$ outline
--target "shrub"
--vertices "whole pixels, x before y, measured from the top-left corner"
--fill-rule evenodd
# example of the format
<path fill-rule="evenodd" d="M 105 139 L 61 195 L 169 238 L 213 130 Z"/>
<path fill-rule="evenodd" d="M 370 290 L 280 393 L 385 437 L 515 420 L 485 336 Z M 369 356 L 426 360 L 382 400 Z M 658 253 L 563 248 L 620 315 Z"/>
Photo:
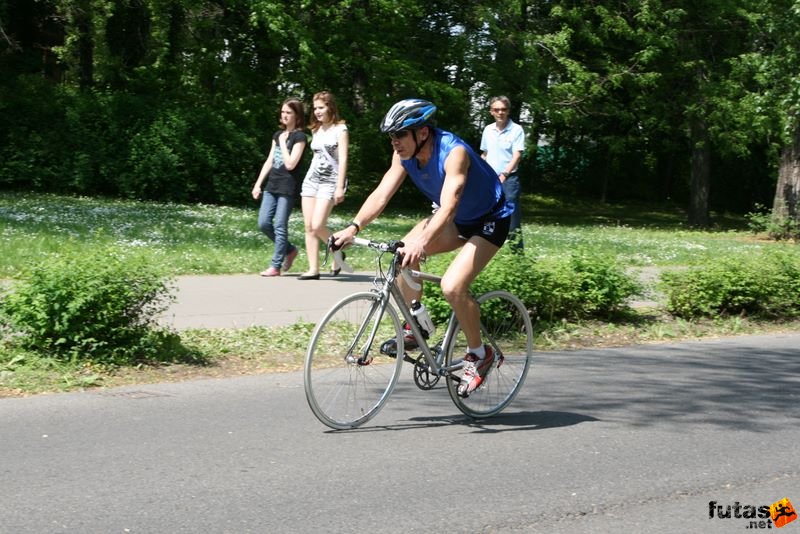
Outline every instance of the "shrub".
<path fill-rule="evenodd" d="M 160 351 L 175 347 L 179 340 L 176 335 L 155 326 L 156 316 L 165 310 L 171 299 L 168 293 L 170 282 L 158 269 L 148 264 L 144 257 L 126 253 L 118 249 L 111 248 L 83 256 L 60 256 L 30 268 L 12 287 L 0 304 L 0 312 L 15 331 L 20 333 L 19 343 L 25 348 L 61 359 L 84 359 L 101 363 L 128 363 L 155 358 Z"/>
<path fill-rule="evenodd" d="M 546 318 L 565 317 L 577 318 L 594 317 L 607 318 L 626 307 L 629 299 L 642 293 L 643 289 L 641 285 L 624 271 L 623 267 L 612 257 L 597 254 L 583 253 L 575 253 L 566 258 L 551 258 L 540 261 L 534 268 L 536 298 L 541 314 Z"/>
<path fill-rule="evenodd" d="M 789 240 L 800 241 L 800 221 L 790 217 L 780 218 L 776 218 L 773 214 L 771 210 L 757 203 L 754 212 L 747 213 L 745 217 L 748 221 L 748 227 L 753 234 L 765 233 L 771 238 L 775 240 Z"/>
<path fill-rule="evenodd" d="M 727 257 L 721 258 L 708 265 L 694 267 L 684 272 L 668 272 L 661 275 L 662 285 L 667 298 L 667 310 L 674 315 L 685 318 L 708 317 L 731 315 L 751 315 L 771 317 L 790 317 L 800 315 L 800 257 L 784 252 L 773 251 L 753 257 Z"/>
<path fill-rule="evenodd" d="M 471 286 L 473 293 L 478 295 L 491 290 L 500 289 L 510 292 L 520 298 L 530 310 L 535 310 L 537 315 L 548 319 L 567 318 L 607 317 L 625 308 L 629 299 L 642 291 L 641 285 L 627 274 L 614 258 L 586 253 L 575 253 L 569 256 L 534 259 L 527 255 L 515 253 L 503 248 Z M 425 301 L 436 323 L 444 324 L 451 311 L 438 286 L 429 283 L 425 295 Z M 443 272 L 450 259 L 436 258 L 426 267 L 433 272 Z"/>

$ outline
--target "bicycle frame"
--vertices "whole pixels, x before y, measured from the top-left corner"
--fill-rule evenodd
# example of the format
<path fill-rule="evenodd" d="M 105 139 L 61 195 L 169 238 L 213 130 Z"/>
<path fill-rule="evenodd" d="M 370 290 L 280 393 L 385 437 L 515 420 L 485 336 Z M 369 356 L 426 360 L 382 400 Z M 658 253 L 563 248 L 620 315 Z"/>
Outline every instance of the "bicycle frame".
<path fill-rule="evenodd" d="M 529 310 L 517 297 L 503 290 L 493 290 L 477 296 L 469 293 L 481 311 L 480 331 L 482 339 L 492 350 L 492 357 L 479 383 L 469 393 L 461 390 L 464 359 L 456 359 L 455 352 L 468 349 L 455 313 L 451 313 L 441 341 L 437 346 L 430 345 L 404 297 L 405 286 L 418 291 L 422 282 L 441 283 L 442 277 L 418 270 L 402 268 L 402 257 L 396 252 L 403 246 L 402 242 L 377 242 L 355 238 L 354 244 L 371 248 L 380 252 L 374 287 L 370 292 L 359 291 L 340 300 L 321 319 L 311 336 L 304 366 L 304 386 L 309 407 L 322 423 L 334 429 L 350 429 L 365 423 L 380 411 L 396 385 L 404 361 L 412 363 L 414 381 L 418 388 L 425 391 L 433 389 L 441 377 L 445 377 L 447 391 L 457 408 L 467 416 L 479 419 L 496 415 L 512 401 L 524 382 L 531 360 L 533 336 Z M 405 352 L 402 319 L 406 322 L 418 345 L 412 351 L 422 355 L 415 358 Z M 396 344 L 383 346 L 375 344 L 391 334 Z M 383 254 L 389 252 L 392 256 L 386 271 Z"/>
<path fill-rule="evenodd" d="M 396 251 L 397 247 L 402 246 L 401 242 L 392 242 L 393 247 L 388 247 L 384 244 L 360 238 L 354 238 L 353 244 L 379 249 L 384 252 L 391 252 L 393 256 L 381 288 L 376 291 L 381 295 L 381 308 L 378 312 L 381 318 L 391 299 L 393 299 L 403 318 L 410 327 L 418 345 L 417 350 L 421 351 L 431 373 L 438 376 L 447 376 L 452 372 L 458 370 L 463 366 L 463 361 L 448 367 L 442 365 L 444 357 L 444 348 L 448 346 L 454 331 L 455 315 L 451 314 L 442 340 L 440 344 L 441 350 L 435 355 L 428 344 L 414 318 L 398 283 L 398 276 L 402 276 L 411 287 L 415 285 L 414 279 L 440 284 L 442 277 L 417 270 L 399 267 L 403 258 Z M 375 332 L 371 332 L 367 346 L 371 346 L 374 341 Z M 399 353 L 396 357 L 402 357 Z"/>

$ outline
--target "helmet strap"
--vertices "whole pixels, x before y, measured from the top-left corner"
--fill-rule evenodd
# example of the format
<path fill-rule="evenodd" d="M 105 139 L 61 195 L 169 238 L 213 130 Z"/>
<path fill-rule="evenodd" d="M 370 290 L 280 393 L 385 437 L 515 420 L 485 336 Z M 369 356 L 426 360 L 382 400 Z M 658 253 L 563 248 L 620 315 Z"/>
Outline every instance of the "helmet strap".
<path fill-rule="evenodd" d="M 430 138 L 430 126 L 429 129 L 429 138 L 424 141 L 423 143 L 419 143 L 416 134 L 418 130 L 415 129 L 411 131 L 415 144 L 416 148 L 412 156 L 412 158 L 416 158 L 421 149 Z"/>

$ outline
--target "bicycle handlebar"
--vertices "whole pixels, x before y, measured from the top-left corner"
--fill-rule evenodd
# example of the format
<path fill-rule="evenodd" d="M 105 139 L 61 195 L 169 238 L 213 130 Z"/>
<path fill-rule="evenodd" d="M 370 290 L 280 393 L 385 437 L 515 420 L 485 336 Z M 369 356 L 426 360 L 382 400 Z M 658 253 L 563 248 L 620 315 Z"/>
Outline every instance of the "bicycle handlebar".
<path fill-rule="evenodd" d="M 400 241 L 379 242 L 353 236 L 352 244 L 359 246 L 363 246 L 375 249 L 384 252 L 389 252 L 396 253 L 398 248 L 404 247 L 404 243 Z M 408 287 L 415 291 L 421 290 L 421 284 L 413 279 L 410 268 L 400 268 L 400 272 Z"/>
<path fill-rule="evenodd" d="M 383 252 L 396 252 L 398 248 L 404 247 L 404 243 L 401 241 L 396 241 L 382 242 L 369 240 L 364 238 L 354 237 L 352 243 L 353 245 L 364 246 L 382 251 Z"/>

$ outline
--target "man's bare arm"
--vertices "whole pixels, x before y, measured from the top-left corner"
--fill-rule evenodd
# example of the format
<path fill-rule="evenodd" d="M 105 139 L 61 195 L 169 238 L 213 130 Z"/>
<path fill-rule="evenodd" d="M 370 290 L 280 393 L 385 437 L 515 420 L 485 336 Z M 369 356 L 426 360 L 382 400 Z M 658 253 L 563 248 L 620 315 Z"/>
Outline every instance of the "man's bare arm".
<path fill-rule="evenodd" d="M 391 167 L 386 172 L 378 185 L 364 202 L 355 217 L 354 221 L 361 230 L 381 214 L 402 184 L 406 176 L 405 170 L 398 155 L 394 154 Z M 334 234 L 337 246 L 348 243 L 357 232 L 356 228 L 350 226 Z"/>

